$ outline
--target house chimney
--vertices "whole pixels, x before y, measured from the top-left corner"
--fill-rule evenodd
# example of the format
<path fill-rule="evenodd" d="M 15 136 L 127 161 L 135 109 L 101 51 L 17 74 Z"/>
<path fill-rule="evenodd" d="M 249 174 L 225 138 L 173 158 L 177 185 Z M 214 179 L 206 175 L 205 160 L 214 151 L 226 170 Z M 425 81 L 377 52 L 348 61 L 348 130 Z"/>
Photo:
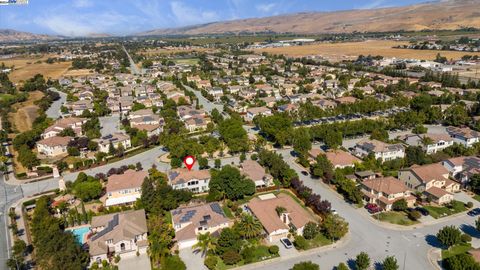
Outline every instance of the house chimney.
<path fill-rule="evenodd" d="M 287 225 L 291 224 L 290 223 L 290 220 L 289 213 L 285 213 L 287 212 L 283 213 L 282 214 L 282 222 L 283 222 Z"/>

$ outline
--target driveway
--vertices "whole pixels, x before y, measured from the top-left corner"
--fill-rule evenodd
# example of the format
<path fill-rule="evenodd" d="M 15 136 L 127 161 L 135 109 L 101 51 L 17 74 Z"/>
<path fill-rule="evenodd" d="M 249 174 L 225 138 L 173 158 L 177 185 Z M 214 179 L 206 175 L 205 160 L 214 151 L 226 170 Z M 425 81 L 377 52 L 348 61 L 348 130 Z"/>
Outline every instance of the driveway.
<path fill-rule="evenodd" d="M 204 270 L 208 270 L 204 264 L 204 257 L 202 257 L 202 253 L 200 252 L 195 253 L 191 248 L 185 248 L 180 250 L 179 255 L 184 263 L 186 264 L 187 269 Z"/>
<path fill-rule="evenodd" d="M 121 259 L 118 265 L 119 266 L 119 270 L 133 270 L 131 269 L 140 270 L 151 270 L 151 265 L 150 260 L 147 254 L 145 253 L 138 256 L 135 255 L 127 257 Z"/>
<path fill-rule="evenodd" d="M 101 135 L 104 136 L 115 133 L 116 132 L 120 132 L 120 122 L 119 115 L 113 115 L 111 116 L 101 117 L 99 118 L 101 129 Z"/>
<path fill-rule="evenodd" d="M 271 245 L 277 245 L 279 248 L 279 253 L 280 257 L 284 258 L 287 257 L 291 257 L 295 256 L 299 254 L 299 251 L 293 247 L 289 249 L 285 248 L 285 246 L 278 240 L 273 242 L 272 241 Z"/>

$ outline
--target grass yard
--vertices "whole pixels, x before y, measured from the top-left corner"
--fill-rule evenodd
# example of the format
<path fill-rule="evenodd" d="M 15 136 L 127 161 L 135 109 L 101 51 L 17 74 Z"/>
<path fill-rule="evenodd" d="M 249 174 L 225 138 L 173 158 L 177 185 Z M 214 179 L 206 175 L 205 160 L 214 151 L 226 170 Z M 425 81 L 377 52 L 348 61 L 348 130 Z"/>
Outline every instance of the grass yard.
<path fill-rule="evenodd" d="M 391 48 L 395 46 L 408 44 L 408 42 L 376 40 L 367 40 L 369 41 L 357 42 L 324 43 L 308 45 L 273 48 L 257 49 L 255 51 L 260 53 L 265 52 L 273 54 L 284 54 L 289 56 L 298 57 L 310 55 L 320 55 L 332 61 L 351 60 L 356 59 L 360 54 L 367 55 L 380 55 L 387 57 L 407 58 L 408 59 L 413 58 L 425 60 L 434 60 L 438 52 L 449 59 L 459 59 L 466 54 L 466 52 L 448 51 L 426 50 L 398 49 Z M 467 53 L 473 55 L 480 55 L 480 53 Z"/>
<path fill-rule="evenodd" d="M 181 64 L 192 65 L 198 64 L 199 60 L 198 58 L 188 58 L 186 59 L 176 59 L 172 60 L 177 64 Z"/>
<path fill-rule="evenodd" d="M 408 226 L 413 225 L 419 223 L 418 221 L 412 221 L 412 220 L 408 218 L 407 214 L 404 212 L 389 211 L 387 212 L 383 212 L 378 214 L 374 216 L 374 218 L 378 218 L 378 220 L 394 224 Z"/>
<path fill-rule="evenodd" d="M 473 196 L 474 199 L 480 202 L 480 195 L 477 194 Z"/>
<path fill-rule="evenodd" d="M 264 245 L 258 245 L 252 253 L 251 262 L 250 260 L 247 264 L 245 261 L 246 260 L 242 258 L 237 264 L 233 265 L 226 265 L 223 261 L 219 256 L 216 256 L 218 261 L 217 262 L 217 266 L 216 264 L 215 270 L 223 270 L 230 269 L 249 264 L 267 260 L 278 257 L 279 256 L 278 254 L 274 255 L 269 252 L 269 247 Z"/>
<path fill-rule="evenodd" d="M 226 206 L 225 204 L 222 208 L 225 214 L 228 218 L 234 218 L 234 217 L 231 210 Z"/>
<path fill-rule="evenodd" d="M 451 215 L 459 213 L 467 210 L 467 208 L 463 202 L 458 201 L 454 200 L 453 202 L 452 200 L 452 206 L 451 208 L 444 206 L 425 206 L 424 208 L 428 210 L 430 215 L 434 218 L 437 219 L 442 217 Z"/>
<path fill-rule="evenodd" d="M 332 243 L 332 241 L 328 239 L 322 234 L 318 234 L 316 237 L 310 240 L 307 240 L 308 244 L 308 248 L 306 249 L 310 249 L 319 247 L 328 245 Z"/>
<path fill-rule="evenodd" d="M 41 99 L 45 95 L 39 91 L 34 91 L 29 93 L 29 97 L 26 101 L 19 103 L 14 104 L 13 108 L 15 112 L 9 114 L 10 121 L 16 129 L 20 132 L 24 132 L 29 130 L 32 128 L 32 124 L 38 115 L 38 111 L 39 107 L 33 104 L 34 102 Z"/>
<path fill-rule="evenodd" d="M 460 254 L 466 253 L 471 249 L 471 245 L 467 243 L 464 243 L 454 246 L 447 250 L 442 250 L 442 259 L 444 259 Z"/>

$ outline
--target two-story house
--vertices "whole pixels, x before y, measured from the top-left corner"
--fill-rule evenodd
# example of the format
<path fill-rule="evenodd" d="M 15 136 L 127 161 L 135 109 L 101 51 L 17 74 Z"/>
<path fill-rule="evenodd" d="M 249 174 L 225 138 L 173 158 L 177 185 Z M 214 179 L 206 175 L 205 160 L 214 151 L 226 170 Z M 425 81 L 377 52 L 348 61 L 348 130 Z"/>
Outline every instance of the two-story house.
<path fill-rule="evenodd" d="M 115 133 L 100 138 L 92 140 L 98 144 L 98 151 L 106 153 L 109 153 L 110 147 L 110 145 L 112 145 L 114 149 L 118 149 L 119 145 L 122 145 L 124 149 L 127 149 L 131 147 L 131 141 L 129 135 L 128 135 L 121 133 Z"/>
<path fill-rule="evenodd" d="M 248 108 L 246 113 L 245 118 L 247 121 L 253 121 L 253 119 L 257 116 L 270 116 L 272 115 L 272 111 L 269 109 L 265 107 L 254 107 L 252 108 Z"/>
<path fill-rule="evenodd" d="M 164 119 L 158 115 L 154 114 L 151 109 L 145 109 L 131 112 L 128 117 L 130 124 L 131 128 L 136 128 L 141 131 L 147 131 L 147 136 L 158 135 L 163 131 Z"/>
<path fill-rule="evenodd" d="M 381 159 L 383 162 L 393 160 L 399 158 L 404 158 L 405 154 L 405 150 L 403 144 L 390 144 L 386 143 L 376 140 L 365 139 L 358 142 L 355 146 L 354 152 L 358 156 L 363 157 L 373 153 L 376 159 Z"/>
<path fill-rule="evenodd" d="M 145 214 L 145 211 L 142 209 L 133 211 L 133 210 L 105 215 L 99 216 L 93 216 L 91 224 L 91 231 L 93 234 L 88 241 L 90 260 L 91 265 L 96 261 L 100 266 L 103 260 L 108 260 L 110 255 L 125 257 L 135 256 L 136 253 L 144 254 L 147 252 L 148 244 L 147 234 L 148 232 Z"/>
<path fill-rule="evenodd" d="M 36 143 L 37 151 L 40 154 L 44 155 L 48 157 L 55 157 L 67 154 L 67 150 L 69 142 L 74 138 L 70 137 L 66 136 L 67 137 L 53 136 L 55 137 L 50 137 L 39 141 Z"/>
<path fill-rule="evenodd" d="M 115 174 L 108 177 L 106 188 L 106 196 L 105 206 L 108 207 L 118 205 L 127 205 L 135 203 L 135 201 L 141 197 L 141 186 L 145 178 L 148 177 L 148 172 L 144 171 L 135 171 L 130 169 L 121 174 Z"/>
<path fill-rule="evenodd" d="M 403 138 L 406 144 L 413 146 L 420 146 L 427 154 L 431 154 L 442 150 L 454 144 L 454 139 L 448 135 L 444 134 L 426 134 L 422 135 L 414 134 L 412 135 L 408 135 Z"/>
<path fill-rule="evenodd" d="M 224 228 L 229 227 L 233 225 L 233 221 L 227 218 L 220 205 L 217 201 L 212 203 L 190 206 L 180 207 L 171 211 L 172 221 L 172 225 L 175 231 L 175 240 L 180 250 L 194 245 L 198 242 L 197 237 L 200 234 L 208 233 L 212 234 L 217 232 Z"/>
<path fill-rule="evenodd" d="M 369 179 L 361 182 L 361 190 L 364 196 L 365 200 L 369 203 L 377 204 L 383 209 L 387 211 L 392 210 L 392 206 L 394 202 L 403 199 L 407 202 L 408 207 L 413 207 L 416 199 L 413 195 L 412 197 L 410 190 L 405 186 L 403 182 L 393 177 L 387 177 L 381 178 Z"/>
<path fill-rule="evenodd" d="M 241 170 L 244 175 L 250 179 L 255 183 L 256 188 L 261 188 L 268 187 L 273 185 L 273 177 L 269 174 L 266 173 L 264 168 L 257 162 L 253 160 L 246 160 L 241 163 Z"/>
<path fill-rule="evenodd" d="M 466 147 L 471 147 L 476 143 L 480 142 L 480 132 L 475 131 L 467 127 L 449 127 L 448 126 L 447 131 L 452 138 L 458 143 L 463 145 Z"/>
<path fill-rule="evenodd" d="M 457 192 L 460 188 L 460 184 L 454 181 L 449 179 L 449 171 L 440 163 L 433 163 L 435 164 L 421 165 L 423 166 L 415 165 L 407 169 L 400 170 L 398 173 L 398 177 L 408 188 L 424 194 L 437 204 L 443 204 L 451 202 L 453 199 L 453 192 Z"/>
<path fill-rule="evenodd" d="M 46 129 L 45 130 L 41 135 L 42 139 L 46 139 L 51 137 L 58 136 L 63 130 L 67 128 L 71 128 L 77 136 L 81 136 L 82 134 L 82 125 L 87 122 L 87 119 L 74 117 L 69 117 L 67 118 L 63 118 L 59 119 L 52 125 Z"/>
<path fill-rule="evenodd" d="M 168 172 L 168 176 L 169 184 L 174 189 L 187 189 L 195 193 L 208 192 L 209 188 L 209 184 L 211 177 L 209 170 L 189 170 L 185 168 L 178 168 L 180 169 L 175 169 Z"/>
<path fill-rule="evenodd" d="M 458 181 L 463 185 L 466 185 L 470 181 L 470 177 L 475 174 L 480 174 L 480 158 L 473 156 L 468 156 L 464 157 L 458 157 L 445 160 L 441 164 L 447 169 L 450 174 L 450 176 Z"/>

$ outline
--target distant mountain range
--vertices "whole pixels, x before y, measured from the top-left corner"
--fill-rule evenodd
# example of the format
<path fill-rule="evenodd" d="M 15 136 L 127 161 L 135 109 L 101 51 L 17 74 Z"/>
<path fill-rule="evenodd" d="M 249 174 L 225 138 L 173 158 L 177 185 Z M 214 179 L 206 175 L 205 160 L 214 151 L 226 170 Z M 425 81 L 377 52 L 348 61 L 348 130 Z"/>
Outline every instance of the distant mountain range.
<path fill-rule="evenodd" d="M 290 14 L 261 18 L 255 18 L 218 22 L 177 28 L 161 29 L 156 29 L 135 34 L 134 36 L 165 35 L 184 35 L 262 33 L 266 32 L 308 34 L 365 32 L 383 32 L 404 30 L 411 31 L 449 29 L 458 29 L 466 27 L 480 28 L 480 0 L 441 0 L 437 1 L 401 7 L 325 12 L 310 12 Z M 0 42 L 11 41 L 44 40 L 58 39 L 65 37 L 29 33 L 6 29 L 0 29 Z M 92 37 L 106 37 L 110 35 L 104 33 L 88 35 Z"/>
<path fill-rule="evenodd" d="M 355 10 L 328 12 L 313 12 L 289 14 L 270 17 L 245 19 L 210 23 L 179 28 L 159 29 L 138 33 L 139 36 L 152 35 L 182 35 L 255 33 L 264 32 L 310 34 L 331 33 L 370 32 L 382 32 L 403 30 L 410 31 L 416 31 L 430 29 L 458 29 L 464 27 L 471 27 L 480 28 L 480 0 L 445 0 L 400 7 Z"/>

